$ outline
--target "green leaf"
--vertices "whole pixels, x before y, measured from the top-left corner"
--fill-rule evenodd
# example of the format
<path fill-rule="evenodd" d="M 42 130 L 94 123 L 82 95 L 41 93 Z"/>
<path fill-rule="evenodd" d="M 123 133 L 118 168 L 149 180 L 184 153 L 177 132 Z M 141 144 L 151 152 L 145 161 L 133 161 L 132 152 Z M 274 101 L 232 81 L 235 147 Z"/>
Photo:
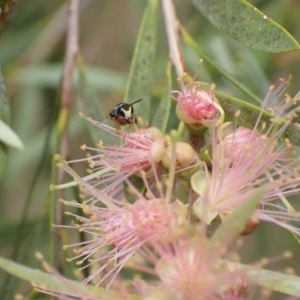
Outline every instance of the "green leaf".
<path fill-rule="evenodd" d="M 6 145 L 19 149 L 23 149 L 24 147 L 24 146 L 21 140 L 15 132 L 7 125 L 0 119 L 0 141 L 4 142 Z"/>
<path fill-rule="evenodd" d="M 278 24 L 266 16 L 251 4 L 243 0 L 192 0 L 193 3 L 211 23 L 219 29 L 224 31 L 235 39 L 243 43 L 249 47 L 256 50 L 261 50 L 269 52 L 278 53 L 290 51 L 299 49 L 299 45 L 295 39 L 283 28 Z"/>
<path fill-rule="evenodd" d="M 215 94 L 225 112 L 225 118 L 231 120 L 235 119 L 235 115 L 238 110 L 240 110 L 241 114 L 238 119 L 238 124 L 245 127 L 252 129 L 254 126 L 261 112 L 262 112 L 261 121 L 269 124 L 271 119 L 275 117 L 272 114 L 266 111 L 262 111 L 260 107 L 254 105 L 237 98 L 229 96 L 220 92 L 214 91 Z"/>
<path fill-rule="evenodd" d="M 35 88 L 56 88 L 61 76 L 62 64 L 56 63 L 42 63 L 37 65 L 32 65 L 16 69 L 13 73 L 9 74 L 9 80 L 14 83 L 23 86 L 21 87 L 27 86 Z M 108 69 L 88 65 L 84 65 L 84 70 L 74 70 L 73 75 L 73 84 L 77 84 L 81 80 L 82 72 L 84 72 L 85 79 L 94 90 L 103 93 L 124 93 L 126 82 L 126 78 L 124 74 L 120 72 Z"/>
<path fill-rule="evenodd" d="M 2 72 L 0 67 L 0 119 L 4 121 L 7 124 L 11 123 L 10 122 L 10 109 L 9 102 L 6 89 L 6 86 Z"/>
<path fill-rule="evenodd" d="M 171 64 L 169 63 L 167 67 L 167 83 L 164 90 L 161 100 L 158 106 L 153 119 L 152 122 L 152 126 L 154 126 L 160 129 L 162 133 L 165 133 L 169 118 L 171 109 L 171 97 L 170 93 L 171 89 L 171 81 L 172 83 L 171 76 Z"/>
<path fill-rule="evenodd" d="M 7 259 L 0 257 L 0 268 L 15 276 L 20 278 L 48 288 L 57 291 L 68 294 L 68 293 L 72 294 L 76 293 L 78 295 L 94 297 L 101 297 L 101 299 L 118 299 L 118 294 L 114 292 L 105 290 L 105 289 L 98 287 L 85 284 L 65 278 L 61 275 L 54 275 L 43 272 L 39 270 L 32 269 Z M 136 296 L 132 295 L 132 299 L 138 299 Z"/>
<path fill-rule="evenodd" d="M 221 93 L 214 90 L 216 96 L 225 112 L 225 118 L 230 120 L 234 120 L 236 112 L 240 109 L 241 113 L 237 120 L 239 125 L 252 129 L 254 128 L 256 122 L 260 117 L 260 123 L 266 122 L 267 127 L 275 117 L 275 116 L 268 112 L 263 110 L 256 106 L 237 98 L 232 97 Z M 293 145 L 300 146 L 300 138 L 299 129 L 292 122 L 285 131 L 284 136 L 289 138 Z M 282 121 L 282 125 L 286 122 L 283 118 L 276 117 L 276 119 Z"/>
<path fill-rule="evenodd" d="M 8 151 L 7 146 L 3 143 L 0 142 L 0 180 L 3 176 L 6 168 L 6 165 L 8 157 Z"/>
<path fill-rule="evenodd" d="M 227 72 L 218 65 L 203 52 L 201 48 L 197 43 L 189 34 L 185 29 L 185 28 L 181 26 L 180 31 L 183 37 L 183 40 L 200 55 L 201 58 L 213 68 L 222 75 L 230 82 L 242 91 L 251 98 L 257 103 L 259 104 L 261 103 L 261 99 L 253 93 L 253 92 L 240 82 L 238 81 Z"/>
<path fill-rule="evenodd" d="M 295 124 L 291 124 L 286 130 L 285 132 L 285 136 L 289 138 L 289 139 L 293 145 L 300 146 L 300 132 L 298 128 L 297 128 Z"/>
<path fill-rule="evenodd" d="M 85 70 L 84 63 L 81 56 L 79 54 L 77 57 L 77 66 L 79 70 L 79 81 L 78 88 L 79 90 L 77 94 L 79 103 L 82 111 L 85 116 L 101 122 L 104 122 L 108 115 L 105 111 L 104 107 L 101 104 L 97 95 L 94 90 L 89 83 Z M 87 122 L 88 127 L 90 131 L 93 141 L 97 144 L 101 140 L 106 143 L 112 142 L 113 135 L 108 135 L 104 130 L 98 130 L 100 129 L 89 122 Z"/>
<path fill-rule="evenodd" d="M 295 296 L 300 296 L 300 277 L 272 271 L 263 269 L 256 268 L 252 266 L 246 265 L 242 265 L 242 267 L 246 272 L 247 275 L 251 282 L 258 285 L 271 290 Z"/>
<path fill-rule="evenodd" d="M 0 69 L 0 120 L 5 123 L 8 124 L 10 123 L 10 110 L 9 101 L 7 95 L 6 86 L 3 75 L 2 74 L 1 67 Z M 6 145 L 0 142 L 0 179 L 3 176 L 5 169 L 8 156 L 8 151 Z"/>
<path fill-rule="evenodd" d="M 173 194 L 174 198 L 179 200 L 185 204 L 187 203 L 189 194 L 191 189 L 190 182 L 185 179 L 178 177 L 175 182 L 174 185 Z"/>
<path fill-rule="evenodd" d="M 135 175 L 128 177 L 128 181 L 142 194 L 144 194 L 146 189 L 145 190 L 145 185 L 143 179 Z M 135 194 L 132 193 L 128 183 L 124 182 L 123 184 L 123 188 L 126 200 L 130 203 L 135 203 L 137 199 L 135 195 Z"/>
<path fill-rule="evenodd" d="M 216 231 L 210 240 L 212 247 L 215 251 L 223 251 L 224 249 L 220 245 L 226 247 L 235 240 L 235 239 L 241 232 L 243 230 L 249 219 L 252 215 L 262 197 L 264 192 L 264 187 L 260 188 L 257 188 L 249 198 L 232 213 L 230 214 Z"/>
<path fill-rule="evenodd" d="M 142 97 L 143 101 L 134 107 L 135 112 L 138 117 L 142 117 L 145 122 L 149 124 L 149 118 L 151 99 L 152 75 L 152 67 L 154 62 L 156 47 L 157 24 L 158 10 L 158 0 L 148 0 L 148 5 L 145 10 L 137 41 L 131 66 L 129 78 L 125 95 L 125 102 L 130 103 Z"/>

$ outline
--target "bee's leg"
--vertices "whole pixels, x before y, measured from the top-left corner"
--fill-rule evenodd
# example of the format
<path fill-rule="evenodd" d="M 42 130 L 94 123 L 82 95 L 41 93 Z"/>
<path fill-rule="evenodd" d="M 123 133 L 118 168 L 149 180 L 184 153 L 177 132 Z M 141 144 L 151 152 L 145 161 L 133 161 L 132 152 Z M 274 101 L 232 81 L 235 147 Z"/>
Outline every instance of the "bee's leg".
<path fill-rule="evenodd" d="M 134 126 L 135 130 L 135 131 L 139 131 L 139 129 L 137 125 L 137 119 L 136 115 L 134 115 L 132 116 L 133 120 L 132 125 Z"/>
<path fill-rule="evenodd" d="M 110 118 L 110 116 L 108 114 L 104 119 L 104 120 L 98 123 L 103 124 L 106 120 Z"/>
<path fill-rule="evenodd" d="M 108 114 L 102 122 L 100 122 L 100 125 L 104 124 L 105 121 L 109 119 L 110 121 L 109 123 L 113 124 L 111 125 L 115 130 L 117 133 L 120 129 L 120 127 L 117 121 L 116 122 L 116 118 L 109 115 Z"/>
<path fill-rule="evenodd" d="M 125 131 L 124 129 L 123 131 L 124 135 L 123 138 L 126 138 L 127 135 L 130 131 L 130 129 L 132 125 L 132 119 L 130 119 L 124 118 L 124 120 L 128 126 Z"/>
<path fill-rule="evenodd" d="M 120 127 L 120 123 L 119 125 L 118 119 L 119 118 L 115 117 L 108 116 L 112 122 L 112 126 L 115 130 L 116 133 L 119 133 L 121 128 Z"/>

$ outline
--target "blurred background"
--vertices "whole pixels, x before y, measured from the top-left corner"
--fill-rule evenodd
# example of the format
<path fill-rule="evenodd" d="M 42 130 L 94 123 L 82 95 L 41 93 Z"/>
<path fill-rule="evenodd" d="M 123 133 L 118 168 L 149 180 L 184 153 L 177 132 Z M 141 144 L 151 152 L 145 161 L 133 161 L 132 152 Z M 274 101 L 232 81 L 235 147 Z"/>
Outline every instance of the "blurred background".
<path fill-rule="evenodd" d="M 22 151 L 9 149 L 9 157 L 5 174 L 0 183 L 0 255 L 34 267 L 38 266 L 33 253 L 39 249 L 47 258 L 49 238 L 48 209 L 51 178 L 51 167 L 54 143 L 53 130 L 59 109 L 60 84 L 65 54 L 68 1 L 57 0 L 47 1 L 17 1 L 9 20 L 2 33 L 0 44 L 0 63 L 6 81 L 11 107 L 11 126 L 21 138 L 26 148 Z M 80 2 L 80 49 L 85 62 L 88 81 L 106 110 L 105 115 L 117 102 L 122 102 L 136 40 L 141 20 L 147 1 L 143 0 L 85 0 Z M 281 54 L 273 54 L 252 50 L 216 29 L 202 16 L 190 2 L 176 0 L 175 4 L 179 20 L 211 59 L 263 99 L 270 85 L 280 77 L 286 77 L 292 73 L 293 79 L 288 91 L 292 96 L 300 90 L 300 51 Z M 288 249 L 294 253 L 294 259 L 271 265 L 269 269 L 282 270 L 288 266 L 293 268 L 300 274 L 299 246 L 293 237 L 274 225 L 262 224 L 253 235 L 242 238 L 245 244 L 240 248 L 241 260 L 246 263 L 253 263 L 263 257 L 273 257 Z M 299 0 L 271 1 L 249 1 L 271 18 L 285 28 L 300 42 L 300 4 Z M 67 133 L 67 154 L 69 159 L 81 158 L 80 144 L 92 144 L 85 121 L 77 115 L 81 105 L 76 100 L 76 77 L 75 75 L 72 112 Z M 164 21 L 160 12 L 156 57 L 153 72 L 152 102 L 159 101 L 166 81 L 165 71 L 168 60 L 168 48 L 165 31 Z M 217 72 L 204 63 L 197 74 L 200 80 L 216 84 L 217 89 L 248 101 L 246 96 L 229 83 Z M 0 291 L 1 299 L 12 299 L 11 295 L 17 292 L 28 293 L 31 289 L 30 285 L 8 276 L 0 271 Z M 184 56 L 192 75 L 198 67 L 199 55 L 183 43 Z M 168 128 L 176 126 L 176 118 L 173 109 Z M 74 197 L 71 190 L 64 198 Z M 281 294 L 271 299 L 283 299 Z M 42 296 L 32 295 L 36 299 L 43 299 Z M 296 207 L 299 200 L 296 196 L 294 200 Z M 173 89 L 178 89 L 175 79 Z"/>

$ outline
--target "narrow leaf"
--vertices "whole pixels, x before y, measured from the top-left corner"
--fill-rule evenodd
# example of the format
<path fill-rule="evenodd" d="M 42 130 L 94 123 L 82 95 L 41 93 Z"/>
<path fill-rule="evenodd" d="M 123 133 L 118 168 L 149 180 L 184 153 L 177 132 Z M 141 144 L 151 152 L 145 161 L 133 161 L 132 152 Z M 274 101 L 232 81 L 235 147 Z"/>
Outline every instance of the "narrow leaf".
<path fill-rule="evenodd" d="M 300 146 L 300 133 L 299 128 L 296 126 L 297 125 L 292 123 L 286 130 L 285 133 L 286 137 L 288 137 L 292 144 L 298 146 Z"/>
<path fill-rule="evenodd" d="M 180 31 L 183 37 L 183 40 L 200 55 L 201 59 L 202 57 L 206 63 L 207 63 L 218 72 L 225 78 L 251 98 L 257 103 L 259 104 L 261 103 L 261 99 L 256 95 L 253 92 L 240 82 L 238 81 L 227 72 L 218 65 L 203 52 L 201 48 L 197 43 L 181 25 L 180 27 Z"/>
<path fill-rule="evenodd" d="M 283 293 L 294 296 L 300 296 L 300 277 L 272 271 L 263 269 L 256 268 L 252 266 L 247 265 L 243 265 L 243 269 L 245 270 L 247 275 L 251 282 L 258 285 L 271 290 Z"/>
<path fill-rule="evenodd" d="M 157 25 L 158 7 L 158 0 L 148 0 L 148 5 L 145 10 L 135 49 L 125 96 L 125 102 L 130 103 L 142 97 L 143 101 L 134 107 L 135 112 L 138 117 L 142 117 L 145 122 L 149 124 L 149 116 L 151 100 L 152 72 L 152 68 L 155 56 L 156 46 Z"/>
<path fill-rule="evenodd" d="M 243 0 L 192 0 L 193 3 L 211 23 L 219 29 L 224 31 L 229 35 L 253 49 L 276 53 L 285 52 L 299 49 L 299 45 L 295 39 L 281 26 L 266 16 L 255 7 L 249 3 Z"/>
<path fill-rule="evenodd" d="M 260 123 L 266 122 L 267 127 L 275 116 L 266 111 L 262 111 L 262 109 L 256 106 L 237 98 L 232 97 L 215 91 L 216 96 L 225 112 L 226 119 L 233 120 L 237 111 L 240 110 L 241 114 L 237 120 L 239 125 L 246 127 L 252 130 L 260 115 Z M 284 136 L 289 138 L 293 145 L 300 146 L 300 133 L 298 129 L 295 124 L 291 123 L 285 131 Z M 283 118 L 276 117 L 278 121 L 282 121 L 282 125 L 286 122 Z"/>
<path fill-rule="evenodd" d="M 10 110 L 9 101 L 7 95 L 6 86 L 3 75 L 2 74 L 1 67 L 0 70 L 0 120 L 1 120 L 7 124 L 11 123 L 10 122 Z M 1 179 L 3 175 L 5 170 L 8 154 L 6 145 L 0 142 L 0 177 Z"/>
<path fill-rule="evenodd" d="M 288 231 L 298 244 L 299 246 L 300 244 L 300 238 L 293 232 L 289 230 Z M 277 211 L 276 210 L 273 206 L 269 205 L 267 206 L 269 210 L 273 211 Z M 295 210 L 292 206 L 288 207 L 290 206 L 287 206 L 289 212 L 289 208 L 290 209 L 293 211 L 295 211 Z M 290 222 L 286 221 L 285 220 L 286 224 L 290 224 Z"/>
<path fill-rule="evenodd" d="M 24 147 L 24 146 L 21 140 L 15 132 L 7 125 L 0 119 L 0 141 L 4 142 L 6 145 L 11 146 L 18 149 L 23 149 Z"/>
<path fill-rule="evenodd" d="M 86 75 L 84 63 L 81 56 L 79 54 L 77 57 L 77 66 L 79 70 L 78 98 L 79 104 L 80 102 L 80 107 L 86 117 L 90 117 L 95 120 L 102 122 L 104 122 L 108 115 L 105 111 L 104 107 L 102 106 L 100 101 L 95 91 L 91 86 L 88 80 Z M 112 136 L 107 134 L 105 131 L 101 130 L 89 122 L 87 122 L 88 127 L 90 131 L 93 141 L 97 144 L 101 140 L 107 143 L 112 142 Z"/>
<path fill-rule="evenodd" d="M 134 193 L 132 193 L 128 183 L 129 182 L 131 184 L 142 194 L 146 193 L 145 192 L 145 188 L 144 181 L 139 177 L 135 175 L 128 177 L 128 182 L 123 182 L 123 188 L 126 200 L 127 201 L 130 203 L 135 203 L 137 199 Z"/>
<path fill-rule="evenodd" d="M 261 112 L 262 112 L 261 121 L 269 124 L 271 119 L 275 117 L 272 114 L 266 111 L 262 111 L 260 107 L 254 105 L 237 98 L 215 91 L 214 91 L 216 96 L 225 112 L 225 117 L 231 120 L 235 118 L 237 111 L 242 111 L 238 119 L 238 124 L 245 127 L 252 129 L 254 126 Z"/>
<path fill-rule="evenodd" d="M 61 75 L 62 64 L 58 63 L 41 63 L 41 64 L 22 67 L 15 70 L 10 76 L 10 81 L 22 86 L 37 88 L 57 88 L 57 82 L 59 82 Z M 84 76 L 84 78 L 95 91 L 103 93 L 120 93 L 124 91 L 126 83 L 126 75 L 118 71 L 89 65 L 84 65 L 84 70 L 79 66 L 79 70 L 74 70 L 72 83 L 78 84 L 79 80 L 84 80 L 79 76 Z M 77 61 L 79 65 L 84 63 Z"/>
<path fill-rule="evenodd" d="M 2 72 L 0 67 L 0 119 L 4 121 L 5 123 L 9 124 L 10 120 L 10 109 L 9 102 L 6 89 L 6 86 Z"/>
<path fill-rule="evenodd" d="M 4 174 L 6 168 L 6 164 L 8 156 L 8 151 L 7 147 L 4 143 L 0 142 L 0 180 Z"/>
<path fill-rule="evenodd" d="M 167 83 L 164 90 L 161 100 L 158 106 L 153 119 L 152 121 L 152 125 L 158 128 L 163 132 L 161 133 L 165 133 L 165 132 L 168 122 L 170 114 L 171 106 L 171 97 L 170 93 L 171 89 L 171 64 L 169 63 L 167 67 Z"/>
<path fill-rule="evenodd" d="M 15 276 L 24 280 L 32 282 L 39 285 L 45 286 L 50 289 L 64 293 L 68 294 L 68 293 L 72 294 L 76 293 L 78 295 L 94 297 L 98 296 L 102 299 L 112 299 L 112 297 L 117 297 L 118 300 L 118 296 L 116 293 L 109 291 L 99 287 L 87 285 L 82 283 L 65 278 L 61 275 L 54 275 L 43 272 L 39 270 L 33 269 L 19 264 L 10 260 L 0 257 L 0 268 Z"/>
<path fill-rule="evenodd" d="M 244 228 L 247 222 L 252 215 L 262 197 L 264 192 L 264 188 L 257 188 L 249 198 L 232 213 L 229 215 L 217 230 L 212 237 L 210 241 L 213 248 L 217 251 L 221 251 L 224 250 L 220 248 L 220 243 L 227 247 L 241 232 Z"/>

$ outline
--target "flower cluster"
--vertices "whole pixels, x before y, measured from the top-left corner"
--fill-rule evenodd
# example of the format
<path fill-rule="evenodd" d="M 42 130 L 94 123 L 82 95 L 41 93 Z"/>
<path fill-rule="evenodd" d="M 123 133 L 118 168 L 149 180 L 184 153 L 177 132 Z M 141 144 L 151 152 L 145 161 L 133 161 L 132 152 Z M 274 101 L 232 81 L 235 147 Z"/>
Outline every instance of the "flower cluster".
<path fill-rule="evenodd" d="M 68 212 L 77 222 L 63 228 L 74 228 L 85 234 L 85 240 L 63 247 L 73 249 L 74 255 L 69 261 L 75 260 L 81 271 L 87 269 L 89 274 L 83 282 L 106 288 L 110 291 L 116 291 L 116 286 L 122 286 L 122 299 L 131 299 L 132 292 L 144 299 L 184 299 L 231 300 L 244 299 L 252 285 L 243 266 L 235 262 L 230 262 L 230 246 L 234 235 L 252 233 L 261 221 L 273 222 L 299 236 L 300 230 L 289 222 L 300 219 L 286 197 L 298 193 L 300 185 L 298 161 L 291 143 L 286 134 L 291 126 L 296 130 L 297 125 L 292 125 L 292 120 L 297 114 L 298 95 L 294 99 L 285 94 L 282 102 L 272 103 L 282 97 L 287 82 L 282 80 L 277 87 L 271 87 L 252 128 L 237 126 L 244 111 L 236 112 L 236 119 L 231 122 L 224 122 L 225 113 L 221 102 L 216 98 L 212 88 L 197 82 L 185 84 L 180 92 L 175 92 L 177 104 L 176 113 L 189 129 L 202 131 L 208 126 L 209 142 L 198 154 L 189 143 L 181 141 L 177 133 L 172 132 L 170 136 L 163 135 L 158 128 L 139 129 L 134 132 L 119 130 L 87 118 L 92 123 L 108 133 L 117 137 L 120 142 L 116 145 L 98 143 L 97 148 L 83 146 L 89 153 L 88 157 L 80 160 L 87 162 L 89 175 L 82 178 L 68 165 L 77 161 L 67 163 L 58 157 L 59 164 L 75 179 L 73 183 L 81 186 L 85 199 L 81 202 L 61 200 L 65 205 L 81 209 L 83 214 Z M 243 221 L 243 230 L 233 228 L 228 234 L 214 234 L 208 239 L 208 228 L 214 222 L 220 221 L 226 224 L 232 215 L 252 199 L 258 190 L 263 192 L 249 214 L 250 218 Z M 135 270 L 129 275 L 130 285 L 120 281 L 123 270 Z M 136 279 L 133 272 L 139 272 L 140 278 Z"/>
<path fill-rule="evenodd" d="M 297 102 L 298 98 L 292 99 L 286 95 L 283 100 L 276 109 L 278 115 L 269 120 L 269 125 L 262 121 L 263 115 L 261 113 L 252 130 L 244 127 L 234 128 L 234 124 L 226 122 L 217 129 L 211 132 L 211 149 L 210 164 L 205 164 L 202 169 L 192 176 L 191 181 L 192 188 L 199 196 L 194 205 L 194 213 L 202 219 L 204 210 L 206 221 L 209 224 L 218 217 L 223 219 L 243 203 L 255 189 L 263 185 L 266 190 L 250 222 L 254 229 L 260 220 L 271 221 L 291 231 L 300 236 L 300 229 L 291 225 L 286 221 L 299 221 L 299 216 L 291 206 L 286 197 L 298 193 L 300 187 L 299 166 L 299 159 L 293 155 L 294 150 L 289 139 L 282 137 L 286 129 L 290 124 L 291 120 L 289 116 L 297 111 L 297 107 L 289 111 L 287 117 L 284 112 Z M 282 82 L 274 93 L 272 86 L 262 106 L 270 105 L 269 101 L 279 96 L 277 92 L 285 88 L 286 82 Z M 282 203 L 277 203 L 277 199 L 281 199 Z"/>

